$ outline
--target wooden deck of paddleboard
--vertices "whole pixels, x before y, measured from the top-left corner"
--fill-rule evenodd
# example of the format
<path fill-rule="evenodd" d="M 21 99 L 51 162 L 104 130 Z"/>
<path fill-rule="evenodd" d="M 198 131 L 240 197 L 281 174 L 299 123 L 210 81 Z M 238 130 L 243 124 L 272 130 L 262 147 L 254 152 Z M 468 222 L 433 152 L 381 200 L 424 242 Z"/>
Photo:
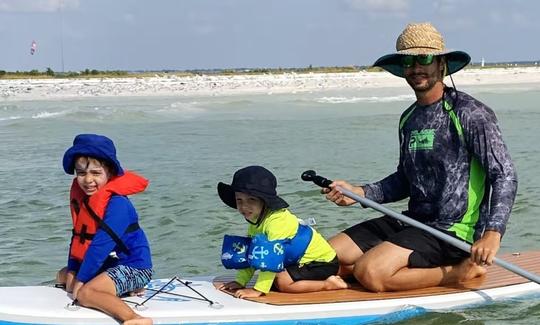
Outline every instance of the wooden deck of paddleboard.
<path fill-rule="evenodd" d="M 482 290 L 524 283 L 530 281 L 524 278 L 496 265 L 488 267 L 488 271 L 486 275 L 475 279 L 458 284 L 449 286 L 441 286 L 396 292 L 375 293 L 367 291 L 355 282 L 350 289 L 297 294 L 277 292 L 273 291 L 266 295 L 261 297 L 250 299 L 249 300 L 276 305 L 308 304 L 342 302 L 361 301 L 415 297 L 455 293 L 469 291 Z M 532 273 L 540 274 L 540 251 L 501 255 L 500 259 L 504 260 Z M 222 276 L 214 278 L 214 285 L 217 286 L 222 283 L 234 280 L 234 276 Z"/>

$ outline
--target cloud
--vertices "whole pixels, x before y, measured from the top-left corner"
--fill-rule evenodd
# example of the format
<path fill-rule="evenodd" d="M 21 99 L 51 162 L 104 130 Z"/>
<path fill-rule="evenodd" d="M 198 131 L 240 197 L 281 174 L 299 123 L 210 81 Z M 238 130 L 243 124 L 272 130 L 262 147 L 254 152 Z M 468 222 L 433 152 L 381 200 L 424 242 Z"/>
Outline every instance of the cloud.
<path fill-rule="evenodd" d="M 464 8 L 465 5 L 461 1 L 451 0 L 440 0 L 436 1 L 433 1 L 433 6 L 435 9 L 435 11 L 440 13 L 441 14 L 446 15 L 450 15 L 454 14 L 459 11 L 459 8 Z"/>
<path fill-rule="evenodd" d="M 409 10 L 410 5 L 409 4 L 410 0 L 345 0 L 346 2 L 352 9 L 366 11 L 372 13 L 379 13 L 402 14 Z"/>
<path fill-rule="evenodd" d="M 128 13 L 124 13 L 122 16 L 123 23 L 124 22 L 128 24 L 135 24 L 136 22 L 136 18 L 134 14 Z"/>
<path fill-rule="evenodd" d="M 60 6 L 64 10 L 74 9 L 79 7 L 80 3 L 79 4 L 80 0 L 0 0 L 0 12 L 55 12 L 60 10 Z"/>
<path fill-rule="evenodd" d="M 511 8 L 504 11 L 500 10 L 492 10 L 489 14 L 489 18 L 490 22 L 494 25 L 498 25 L 505 24 L 513 27 L 519 29 L 523 29 L 538 30 L 538 25 L 534 17 L 528 15 L 532 10 L 530 12 L 522 11 L 518 11 L 513 8 Z"/>

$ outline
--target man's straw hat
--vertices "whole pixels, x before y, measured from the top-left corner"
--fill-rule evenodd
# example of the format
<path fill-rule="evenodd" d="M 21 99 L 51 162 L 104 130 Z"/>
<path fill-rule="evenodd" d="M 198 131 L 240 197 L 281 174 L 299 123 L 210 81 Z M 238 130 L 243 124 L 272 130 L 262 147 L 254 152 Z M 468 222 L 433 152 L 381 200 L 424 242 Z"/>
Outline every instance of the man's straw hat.
<path fill-rule="evenodd" d="M 457 72 L 467 65 L 471 59 L 469 55 L 462 51 L 450 51 L 446 49 L 442 35 L 439 33 L 431 23 L 413 23 L 407 25 L 396 41 L 396 53 L 386 55 L 378 59 L 372 66 L 378 66 L 399 77 L 404 77 L 404 70 L 401 63 L 401 57 L 404 55 L 426 55 L 430 54 L 445 57 L 447 64 L 447 75 Z"/>

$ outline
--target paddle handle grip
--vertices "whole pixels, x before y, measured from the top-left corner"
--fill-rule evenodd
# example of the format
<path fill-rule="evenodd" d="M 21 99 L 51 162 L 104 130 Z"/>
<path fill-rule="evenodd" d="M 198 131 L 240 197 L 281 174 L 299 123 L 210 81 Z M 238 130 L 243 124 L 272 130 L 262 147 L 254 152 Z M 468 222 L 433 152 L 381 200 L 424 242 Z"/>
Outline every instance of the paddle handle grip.
<path fill-rule="evenodd" d="M 330 185 L 333 181 L 318 175 L 317 175 L 315 171 L 311 170 L 306 170 L 308 171 L 303 172 L 301 176 L 301 179 L 305 181 L 310 181 L 323 188 L 329 188 Z"/>

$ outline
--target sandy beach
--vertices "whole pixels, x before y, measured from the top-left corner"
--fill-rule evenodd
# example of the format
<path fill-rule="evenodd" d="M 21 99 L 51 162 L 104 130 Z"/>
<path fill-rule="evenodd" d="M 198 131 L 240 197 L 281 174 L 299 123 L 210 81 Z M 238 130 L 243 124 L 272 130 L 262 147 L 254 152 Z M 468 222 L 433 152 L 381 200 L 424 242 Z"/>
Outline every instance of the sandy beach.
<path fill-rule="evenodd" d="M 338 89 L 346 89 L 384 87 L 406 87 L 405 81 L 386 72 L 371 72 L 362 71 L 354 73 L 314 73 L 298 74 L 294 73 L 274 74 L 221 76 L 204 75 L 187 77 L 172 75 L 141 78 L 99 78 L 77 79 L 28 79 L 0 80 L 0 101 L 44 99 L 62 99 L 106 96 L 186 96 L 209 95 L 230 95 L 252 93 L 289 93 Z M 514 68 L 494 68 L 462 70 L 454 75 L 454 80 L 459 86 L 502 84 L 527 84 L 540 83 L 540 67 L 518 67 Z M 445 81 L 450 85 L 450 80 L 446 77 Z"/>

